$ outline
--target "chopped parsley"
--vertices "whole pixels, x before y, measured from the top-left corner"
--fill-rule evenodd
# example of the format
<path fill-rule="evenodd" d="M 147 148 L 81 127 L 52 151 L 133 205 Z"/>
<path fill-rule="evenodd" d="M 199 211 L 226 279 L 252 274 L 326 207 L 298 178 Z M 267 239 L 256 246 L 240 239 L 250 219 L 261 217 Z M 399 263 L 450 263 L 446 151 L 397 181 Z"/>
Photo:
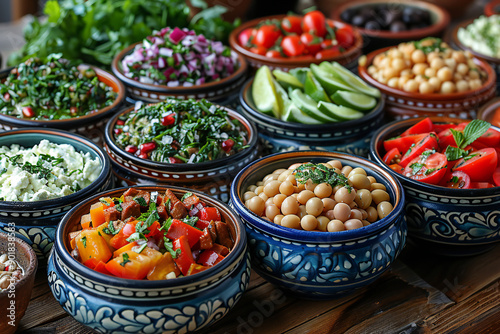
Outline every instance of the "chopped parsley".
<path fill-rule="evenodd" d="M 84 247 L 85 249 L 87 245 L 87 237 L 85 236 L 81 238 L 81 241 Z"/>
<path fill-rule="evenodd" d="M 123 268 L 126 264 L 127 263 L 132 261 L 130 260 L 129 259 L 129 255 L 127 253 L 123 253 L 122 256 L 123 260 L 120 264 Z"/>
<path fill-rule="evenodd" d="M 168 238 L 164 236 L 164 244 L 165 248 L 171 255 L 173 259 L 175 259 L 181 254 L 181 250 L 180 249 L 174 250 L 173 248 L 173 244 Z"/>
<path fill-rule="evenodd" d="M 340 185 L 348 189 L 350 193 L 352 188 L 349 184 L 346 176 L 341 173 L 337 173 L 334 168 L 329 168 L 321 164 L 307 163 L 296 168 L 293 172 L 298 183 L 305 184 L 309 180 L 316 184 L 325 183 L 329 184 L 333 187 Z"/>
<path fill-rule="evenodd" d="M 184 222 L 186 224 L 194 227 L 194 226 L 199 219 L 197 216 L 192 216 L 192 217 L 188 215 L 180 221 Z"/>
<path fill-rule="evenodd" d="M 147 204 L 146 200 L 142 197 L 137 197 L 133 198 L 134 201 L 141 206 L 147 206 Z"/>
<path fill-rule="evenodd" d="M 192 196 L 193 194 L 190 192 L 186 192 L 181 199 L 181 202 L 184 202 L 184 200 Z"/>

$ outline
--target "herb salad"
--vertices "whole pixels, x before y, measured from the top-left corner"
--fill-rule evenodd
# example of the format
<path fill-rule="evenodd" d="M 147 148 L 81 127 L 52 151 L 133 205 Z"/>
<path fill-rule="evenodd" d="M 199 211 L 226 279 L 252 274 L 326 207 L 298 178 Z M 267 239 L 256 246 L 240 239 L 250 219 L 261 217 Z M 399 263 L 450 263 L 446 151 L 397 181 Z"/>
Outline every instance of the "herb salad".
<path fill-rule="evenodd" d="M 44 61 L 38 58 L 32 58 L 12 69 L 9 75 L 0 85 L 0 113 L 21 118 L 37 120 L 59 120 L 83 116 L 110 105 L 114 102 L 117 94 L 111 88 L 99 80 L 96 73 L 92 68 L 78 67 L 60 56 L 52 54 Z"/>
<path fill-rule="evenodd" d="M 148 159 L 159 162 L 172 163 L 197 163 L 215 160 L 237 153 L 247 147 L 248 135 L 243 125 L 237 119 L 231 119 L 226 109 L 217 106 L 205 100 L 171 100 L 152 105 L 144 105 L 131 112 L 122 115 L 118 120 L 114 129 L 115 139 L 118 146 L 127 152 L 143 159 Z"/>

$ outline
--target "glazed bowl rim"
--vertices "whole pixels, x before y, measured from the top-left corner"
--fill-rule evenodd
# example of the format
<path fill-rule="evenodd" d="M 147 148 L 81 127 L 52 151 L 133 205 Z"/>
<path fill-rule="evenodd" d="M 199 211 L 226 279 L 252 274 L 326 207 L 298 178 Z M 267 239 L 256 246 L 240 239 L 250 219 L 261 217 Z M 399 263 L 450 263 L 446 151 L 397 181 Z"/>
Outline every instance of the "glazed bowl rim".
<path fill-rule="evenodd" d="M 254 27 L 261 22 L 274 19 L 281 19 L 287 16 L 287 14 L 279 14 L 275 15 L 270 15 L 253 19 L 244 23 L 232 31 L 229 37 L 229 43 L 232 49 L 244 57 L 252 60 L 270 64 L 272 66 L 279 66 L 283 67 L 292 66 L 298 66 L 307 65 L 314 61 L 318 61 L 315 57 L 309 55 L 305 56 L 286 58 L 272 58 L 261 55 L 259 55 L 249 51 L 239 44 L 238 39 L 238 35 L 244 30 L 248 28 Z M 330 21 L 337 25 L 344 26 L 349 26 L 352 28 L 355 38 L 355 44 L 343 53 L 333 57 L 329 57 L 319 60 L 320 61 L 334 61 L 340 59 L 345 59 L 354 56 L 357 52 L 361 50 L 363 42 L 363 38 L 358 29 L 344 22 L 327 18 L 326 17 L 327 22 Z M 304 15 L 297 15 L 302 17 Z"/>
<path fill-rule="evenodd" d="M 470 19 L 464 20 L 460 22 L 454 27 L 452 31 L 451 38 L 453 42 L 458 48 L 463 50 L 468 51 L 475 57 L 486 61 L 491 63 L 500 64 L 500 58 L 494 57 L 480 53 L 467 46 L 462 43 L 458 37 L 458 33 L 459 29 L 464 28 L 464 29 L 474 22 L 478 17 Z"/>
<path fill-rule="evenodd" d="M 244 223 L 263 231 L 273 237 L 288 240 L 302 244 L 325 244 L 349 242 L 355 240 L 369 237 L 377 234 L 385 230 L 398 219 L 404 209 L 405 194 L 402 186 L 399 180 L 373 162 L 360 156 L 338 152 L 316 151 L 311 150 L 307 151 L 298 151 L 275 153 L 264 157 L 253 162 L 240 171 L 231 184 L 231 202 L 236 211 L 241 217 Z M 250 212 L 245 206 L 240 198 L 238 189 L 244 181 L 243 176 L 246 173 L 250 173 L 246 177 L 255 173 L 252 169 L 256 164 L 268 160 L 274 161 L 274 157 L 284 156 L 284 159 L 293 158 L 304 155 L 304 160 L 315 158 L 335 159 L 344 160 L 347 162 L 353 162 L 384 176 L 384 185 L 388 184 L 394 192 L 397 201 L 393 209 L 389 215 L 380 220 L 358 229 L 338 232 L 325 232 L 296 230 L 279 226 L 265 220 Z"/>
<path fill-rule="evenodd" d="M 398 46 L 390 46 L 370 52 L 367 56 L 366 65 L 358 65 L 359 76 L 367 83 L 379 89 L 382 93 L 390 96 L 394 96 L 402 98 L 408 98 L 416 100 L 429 101 L 450 101 L 463 100 L 480 95 L 487 92 L 490 88 L 494 86 L 496 81 L 496 74 L 492 67 L 484 60 L 474 57 L 473 61 L 485 71 L 487 75 L 487 79 L 478 90 L 470 90 L 463 92 L 457 92 L 444 94 L 438 93 L 431 93 L 427 94 L 419 93 L 413 93 L 390 87 L 387 85 L 380 82 L 374 78 L 367 72 L 367 68 L 371 65 L 376 55 L 380 54 Z"/>
<path fill-rule="evenodd" d="M 283 128 L 294 131 L 308 131 L 329 130 L 337 127 L 348 128 L 358 125 L 361 122 L 365 122 L 376 119 L 384 113 L 385 97 L 383 94 L 378 99 L 376 106 L 369 111 L 363 112 L 364 116 L 358 119 L 328 123 L 316 124 L 312 125 L 292 122 L 287 122 L 269 115 L 267 115 L 253 108 L 254 102 L 247 99 L 248 98 L 253 100 L 250 92 L 254 77 L 250 77 L 243 85 L 239 94 L 239 99 L 244 113 L 248 113 L 250 116 L 267 123 L 275 127 Z"/>
<path fill-rule="evenodd" d="M 118 146 L 114 138 L 113 129 L 114 126 L 121 115 L 134 111 L 134 105 L 117 113 L 107 122 L 104 134 L 104 144 L 109 147 L 109 150 L 134 163 L 135 164 L 158 170 L 163 170 L 167 169 L 173 172 L 211 170 L 220 166 L 224 166 L 232 160 L 241 158 L 251 152 L 257 146 L 257 130 L 255 124 L 251 122 L 243 115 L 227 107 L 212 103 L 214 105 L 227 111 L 231 119 L 238 119 L 243 125 L 243 127 L 249 129 L 247 143 L 248 147 L 232 155 L 224 157 L 219 159 L 197 163 L 172 163 L 158 162 L 147 159 L 142 159 L 134 155 L 127 152 Z M 153 103 L 156 104 L 163 102 Z"/>
<path fill-rule="evenodd" d="M 481 119 L 482 120 L 487 121 L 485 116 L 486 112 L 488 112 L 493 108 L 499 109 L 500 107 L 500 96 L 492 99 L 487 102 L 481 106 L 479 110 L 477 115 L 477 119 Z"/>
<path fill-rule="evenodd" d="M 191 94 L 195 91 L 200 90 L 214 90 L 221 86 L 236 80 L 245 75 L 248 69 L 248 65 L 244 57 L 236 52 L 238 59 L 238 68 L 234 73 L 217 81 L 208 82 L 200 85 L 187 86 L 178 86 L 170 87 L 164 84 L 156 84 L 142 83 L 126 76 L 123 71 L 121 63 L 124 57 L 130 54 L 135 49 L 136 45 L 143 43 L 141 40 L 128 46 L 114 57 L 111 64 L 111 70 L 116 77 L 127 86 L 142 89 L 159 93 L 164 93 L 179 94 L 183 93 L 187 94 Z"/>
<path fill-rule="evenodd" d="M 81 123 L 88 123 L 107 116 L 117 110 L 121 106 L 125 99 L 125 87 L 121 81 L 114 75 L 106 70 L 90 64 L 83 63 L 76 66 L 79 67 L 83 66 L 93 68 L 98 77 L 104 77 L 118 87 L 117 95 L 113 103 L 110 105 L 100 109 L 96 112 L 87 114 L 82 116 L 59 120 L 35 120 L 20 118 L 0 113 L 0 123 L 6 123 L 18 125 L 24 127 L 36 126 L 51 127 L 56 127 L 79 128 Z M 0 71 L 0 77 L 5 74 L 10 72 L 13 67 L 11 67 Z M 112 87 L 109 84 L 105 86 Z"/>
<path fill-rule="evenodd" d="M 371 30 L 359 27 L 356 27 L 362 34 L 370 37 L 396 40 L 405 39 L 411 39 L 418 38 L 422 36 L 431 36 L 438 33 L 446 28 L 450 21 L 450 15 L 445 9 L 433 3 L 423 1 L 395 0 L 386 1 L 380 0 L 357 0 L 348 2 L 342 4 L 333 11 L 332 16 L 334 19 L 344 23 L 349 24 L 341 19 L 341 15 L 345 10 L 363 6 L 366 5 L 371 5 L 392 3 L 409 7 L 414 7 L 427 9 L 428 11 L 437 15 L 437 19 L 430 25 L 426 27 L 399 32 L 394 32 L 382 30 Z"/>
<path fill-rule="evenodd" d="M 141 185 L 137 186 L 116 188 L 104 191 L 84 200 L 70 210 L 62 219 L 56 230 L 54 245 L 54 251 L 64 264 L 74 271 L 89 279 L 108 285 L 127 288 L 138 288 L 142 290 L 153 289 L 167 289 L 179 287 L 189 284 L 198 279 L 207 279 L 223 271 L 232 265 L 246 250 L 246 232 L 243 223 L 237 214 L 226 204 L 199 191 L 187 188 L 173 186 L 157 185 Z M 140 190 L 153 191 L 171 189 L 174 193 L 180 191 L 185 193 L 190 192 L 197 195 L 203 201 L 216 203 L 216 207 L 224 209 L 229 214 L 231 223 L 234 226 L 236 234 L 235 244 L 233 248 L 221 263 L 194 275 L 162 280 L 138 280 L 122 278 L 101 273 L 87 267 L 72 257 L 69 251 L 66 249 L 64 240 L 68 236 L 65 233 L 65 228 L 69 223 L 71 216 L 81 207 L 87 205 L 101 197 L 114 193 L 123 192 L 130 188 L 135 188 Z"/>
<path fill-rule="evenodd" d="M 90 185 L 74 193 L 61 197 L 40 201 L 25 202 L 17 201 L 0 201 L 0 209 L 9 212 L 21 211 L 25 210 L 34 211 L 42 211 L 49 208 L 64 206 L 77 200 L 81 197 L 86 196 L 94 191 L 96 186 L 103 182 L 106 182 L 106 177 L 109 173 L 111 169 L 111 165 L 107 156 L 103 149 L 96 144 L 91 140 L 81 135 L 63 130 L 51 128 L 21 128 L 0 133 L 0 138 L 12 135 L 17 135 L 21 136 L 27 132 L 41 135 L 42 136 L 46 134 L 79 142 L 89 148 L 89 152 L 91 151 L 95 153 L 102 165 L 99 175 Z M 71 143 L 65 142 L 58 145 L 67 144 L 74 147 Z M 48 138 L 40 138 L 42 140 Z"/>
<path fill-rule="evenodd" d="M 500 13 L 496 13 L 493 11 L 495 6 L 496 6 L 500 5 L 500 0 L 491 0 L 485 5 L 484 10 L 484 15 L 489 16 L 495 15 L 496 14 L 500 14 Z"/>
<path fill-rule="evenodd" d="M 445 122 L 460 122 L 471 121 L 467 119 L 463 119 L 439 116 L 430 116 L 432 117 L 423 117 L 411 118 L 403 120 L 396 120 L 383 126 L 374 133 L 370 142 L 370 155 L 374 160 L 382 168 L 400 181 L 404 188 L 409 186 L 413 189 L 420 191 L 424 191 L 440 195 L 465 198 L 472 197 L 470 198 L 482 197 L 492 195 L 500 189 L 500 187 L 486 188 L 462 189 L 454 189 L 420 182 L 399 174 L 395 172 L 384 163 L 377 149 L 378 143 L 382 140 L 382 136 L 385 135 L 384 138 L 387 138 L 404 123 L 410 123 L 412 125 L 421 120 L 428 118 L 430 118 L 434 123 L 436 119 Z M 500 132 L 500 128 L 492 126 L 496 130 Z M 402 128 L 400 129 L 403 130 L 408 127 Z"/>
<path fill-rule="evenodd" d="M 16 245 L 16 254 L 20 253 L 17 250 L 19 246 L 26 251 L 28 255 L 27 262 L 29 262 L 30 266 L 29 268 L 23 268 L 24 274 L 22 278 L 17 282 L 13 285 L 15 286 L 22 284 L 26 284 L 36 273 L 38 266 L 38 259 L 36 254 L 31 246 L 23 240 L 14 235 L 14 242 Z M 0 291 L 0 299 L 5 297 L 12 292 L 8 289 L 3 290 L 5 291 Z M 0 233 L 0 239 L 5 239 L 9 243 L 10 234 L 4 233 Z"/>

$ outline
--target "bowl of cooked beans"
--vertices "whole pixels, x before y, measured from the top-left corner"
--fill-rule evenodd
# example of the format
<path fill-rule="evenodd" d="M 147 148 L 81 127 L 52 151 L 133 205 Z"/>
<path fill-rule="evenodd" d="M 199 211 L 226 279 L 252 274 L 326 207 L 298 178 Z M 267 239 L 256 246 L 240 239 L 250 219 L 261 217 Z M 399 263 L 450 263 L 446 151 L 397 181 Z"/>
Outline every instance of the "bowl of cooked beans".
<path fill-rule="evenodd" d="M 360 59 L 359 74 L 365 81 L 381 90 L 386 96 L 386 109 L 390 116 L 397 119 L 418 116 L 443 116 L 463 118 L 475 118 L 477 111 L 481 105 L 495 96 L 496 73 L 487 62 L 473 57 L 470 52 L 451 49 L 447 44 L 436 38 L 427 38 L 419 41 L 402 43 L 396 46 L 381 49 L 368 54 L 366 59 Z"/>
<path fill-rule="evenodd" d="M 272 154 L 249 165 L 238 174 L 231 187 L 231 203 L 244 222 L 249 240 L 249 248 L 252 260 L 252 268 L 265 279 L 301 297 L 313 299 L 330 299 L 368 285 L 386 270 L 403 249 L 406 239 L 406 224 L 403 212 L 404 194 L 401 186 L 395 178 L 375 164 L 361 157 L 339 153 L 315 151 L 303 151 Z"/>
<path fill-rule="evenodd" d="M 0 308 L 2 311 L 0 315 L 0 332 L 6 334 L 14 333 L 20 321 L 24 314 L 30 300 L 38 263 L 36 254 L 33 250 L 27 243 L 16 237 L 11 233 L 0 233 Z"/>

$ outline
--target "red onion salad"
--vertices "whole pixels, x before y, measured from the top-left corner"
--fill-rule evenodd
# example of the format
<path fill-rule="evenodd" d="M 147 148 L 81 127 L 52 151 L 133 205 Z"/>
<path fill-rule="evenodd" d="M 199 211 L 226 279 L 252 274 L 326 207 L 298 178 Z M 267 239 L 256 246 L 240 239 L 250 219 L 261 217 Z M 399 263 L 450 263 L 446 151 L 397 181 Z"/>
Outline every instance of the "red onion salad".
<path fill-rule="evenodd" d="M 124 57 L 121 63 L 126 76 L 142 83 L 153 84 L 165 84 L 170 87 L 183 86 L 187 87 L 216 81 L 229 76 L 235 72 L 239 66 L 236 53 L 219 41 L 208 40 L 201 34 L 197 36 L 194 30 L 167 27 L 154 32 L 152 36 L 148 36 L 142 43 L 137 45 L 132 53 Z"/>

